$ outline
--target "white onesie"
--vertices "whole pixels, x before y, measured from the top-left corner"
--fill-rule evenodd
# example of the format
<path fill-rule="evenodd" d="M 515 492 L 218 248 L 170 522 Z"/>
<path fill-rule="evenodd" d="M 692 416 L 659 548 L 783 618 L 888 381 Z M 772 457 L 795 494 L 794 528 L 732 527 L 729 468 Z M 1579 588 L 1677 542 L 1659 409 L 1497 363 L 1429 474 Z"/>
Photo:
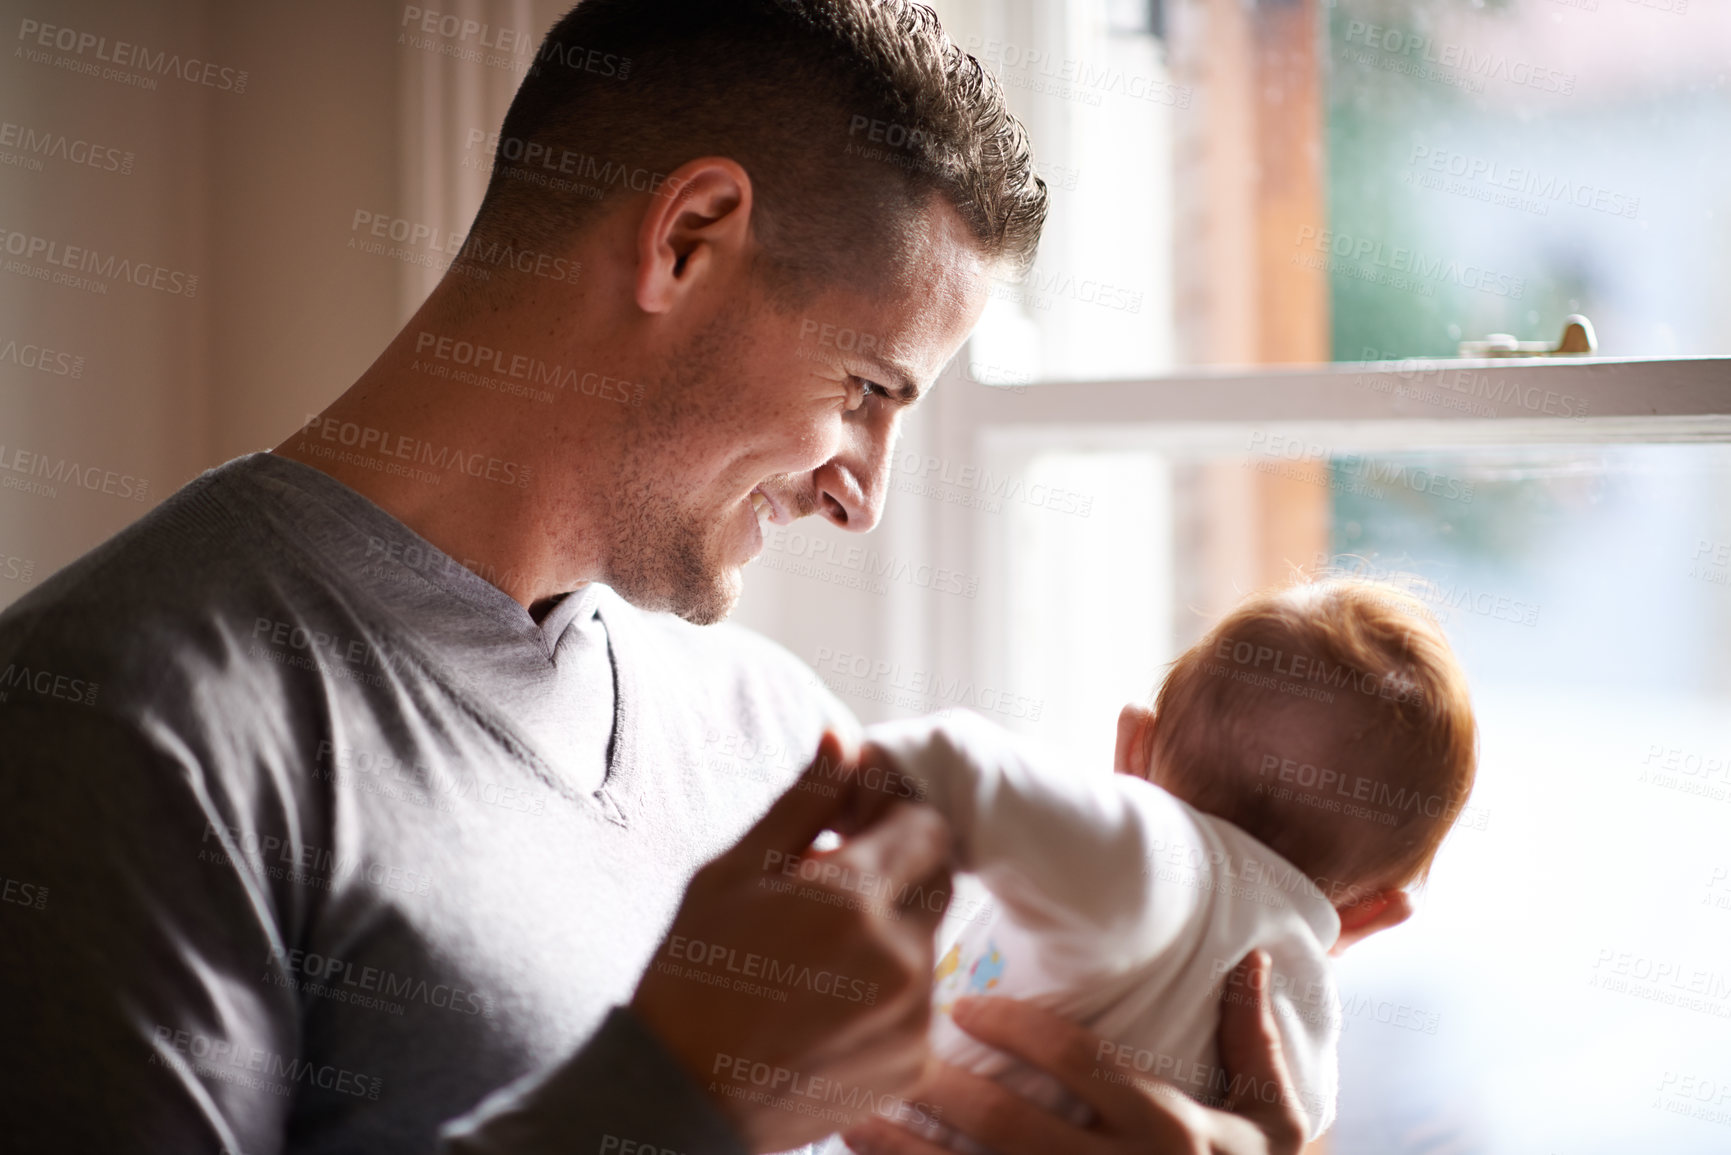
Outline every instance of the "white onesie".
<path fill-rule="evenodd" d="M 1279 1092 L 1242 1078 L 1233 1083 L 1218 1067 L 1215 1040 L 1225 975 L 1256 946 L 1273 959 L 1272 993 L 1284 1056 L 1311 1139 L 1324 1132 L 1334 1119 L 1341 1012 L 1327 952 L 1340 933 L 1339 917 L 1314 883 L 1284 858 L 1236 826 L 1191 807 L 1163 789 L 1128 775 L 1085 773 L 1046 764 L 1016 737 L 968 711 L 870 727 L 865 735 L 926 788 L 927 798 L 952 825 L 957 866 L 978 876 L 996 900 L 989 912 L 967 925 L 937 966 L 933 1044 L 938 1058 L 1002 1082 L 1083 1124 L 1089 1110 L 1047 1076 L 963 1034 L 947 1013 L 958 995 L 989 994 L 1032 1000 L 1106 1038 L 1093 1077 L 1119 1082 L 1163 1078 L 1205 1103 Z M 960 1151 L 980 1148 L 940 1127 L 927 1133 Z"/>

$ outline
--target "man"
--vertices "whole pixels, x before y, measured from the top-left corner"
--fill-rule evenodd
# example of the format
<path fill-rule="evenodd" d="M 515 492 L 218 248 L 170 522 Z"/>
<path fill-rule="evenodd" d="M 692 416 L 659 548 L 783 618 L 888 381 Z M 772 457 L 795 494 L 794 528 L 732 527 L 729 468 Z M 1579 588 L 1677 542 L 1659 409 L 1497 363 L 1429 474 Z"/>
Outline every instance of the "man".
<path fill-rule="evenodd" d="M 502 127 L 494 174 L 467 243 L 436 291 L 353 387 L 281 446 L 211 471 L 0 616 L 0 661 L 28 674 L 0 708 L 0 846 L 6 872 L 52 896 L 0 939 L 11 1026 L 3 1111 L 11 1141 L 29 1149 L 224 1151 L 777 1151 L 856 1122 L 862 1148 L 919 1151 L 923 1141 L 875 1116 L 930 1110 L 1003 1150 L 1295 1150 L 1290 1111 L 1252 1095 L 1255 1123 L 1090 1077 L 1097 1039 L 1026 1007 L 980 1007 L 968 1029 L 1060 1075 L 1101 1117 L 1083 1131 L 953 1071 L 923 1075 L 933 932 L 949 888 L 944 824 L 892 782 L 866 782 L 851 763 L 852 718 L 785 652 L 717 622 L 731 609 L 763 523 L 817 513 L 859 532 L 878 519 L 897 422 L 974 326 L 992 273 L 1031 260 L 1046 206 L 1022 133 L 989 77 L 945 40 L 928 11 L 894 0 L 586 0 L 549 34 Z M 1224 1052 L 1263 1086 L 1283 1086 L 1269 1028 L 1251 1009 L 1227 1015 Z M 801 779 L 725 755 L 741 746 L 818 752 Z M 800 341 L 816 320 L 872 335 L 842 347 Z"/>

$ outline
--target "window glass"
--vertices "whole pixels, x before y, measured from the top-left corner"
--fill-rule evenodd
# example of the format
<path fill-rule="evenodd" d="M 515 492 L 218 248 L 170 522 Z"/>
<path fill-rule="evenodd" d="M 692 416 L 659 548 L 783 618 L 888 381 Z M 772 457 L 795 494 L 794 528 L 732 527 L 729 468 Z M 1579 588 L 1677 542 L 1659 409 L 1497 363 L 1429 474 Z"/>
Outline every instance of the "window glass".
<path fill-rule="evenodd" d="M 1000 284 L 972 349 L 974 377 L 986 383 L 1138 377 L 1192 367 L 1455 356 L 1461 343 L 1500 334 L 1555 343 L 1571 313 L 1590 318 L 1603 355 L 1668 356 L 1731 353 L 1731 148 L 1731 5 L 1697 0 L 961 0 L 941 5 L 959 40 L 1004 82 L 1012 105 L 1028 126 L 1054 202 L 1039 264 L 1022 284 Z"/>

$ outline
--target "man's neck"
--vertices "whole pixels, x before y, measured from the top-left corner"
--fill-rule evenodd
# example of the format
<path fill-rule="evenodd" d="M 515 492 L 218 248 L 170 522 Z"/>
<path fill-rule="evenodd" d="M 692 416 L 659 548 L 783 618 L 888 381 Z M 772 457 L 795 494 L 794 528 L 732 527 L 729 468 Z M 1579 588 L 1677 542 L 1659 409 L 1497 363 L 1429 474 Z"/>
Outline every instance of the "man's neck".
<path fill-rule="evenodd" d="M 586 485 L 583 473 L 606 469 L 607 432 L 591 425 L 566 426 L 556 413 L 531 414 L 532 402 L 426 374 L 414 348 L 418 332 L 453 332 L 423 316 L 434 305 L 431 299 L 360 379 L 320 415 L 272 451 L 318 469 L 360 493 L 436 547 L 507 593 L 540 621 L 562 595 L 604 575 L 605 558 L 598 549 L 583 557 L 582 544 L 600 541 L 591 531 L 583 493 L 601 491 Z M 471 343 L 499 345 L 499 337 L 475 336 Z M 554 431 L 559 453 L 548 453 Z"/>

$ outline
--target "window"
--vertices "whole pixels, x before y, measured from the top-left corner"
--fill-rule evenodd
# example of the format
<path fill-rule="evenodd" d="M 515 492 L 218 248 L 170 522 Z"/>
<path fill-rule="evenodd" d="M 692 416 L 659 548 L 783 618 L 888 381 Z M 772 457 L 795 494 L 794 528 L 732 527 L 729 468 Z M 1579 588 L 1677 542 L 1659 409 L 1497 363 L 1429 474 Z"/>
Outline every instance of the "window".
<path fill-rule="evenodd" d="M 867 543 L 825 528 L 781 530 L 748 582 L 744 616 L 787 641 L 863 719 L 905 716 L 959 704 L 1061 750 L 1077 766 L 1105 765 L 1120 704 L 1146 700 L 1166 664 L 1242 593 L 1324 562 L 1373 576 L 1412 575 L 1466 667 L 1481 728 L 1481 769 L 1471 806 L 1443 848 L 1412 924 L 1355 948 L 1340 968 L 1346 1015 L 1339 1122 L 1314 1153 L 1388 1155 L 1453 1150 L 1499 1153 L 1625 1151 L 1639 1137 L 1684 1154 L 1724 1149 L 1731 1032 L 1731 658 L 1731 360 L 1438 361 L 1224 373 L 1154 381 L 983 387 L 954 369 L 918 413 L 897 453 L 889 511 Z"/>
<path fill-rule="evenodd" d="M 1025 283 L 1002 285 L 972 350 L 974 378 L 988 383 L 1146 376 L 1195 366 L 1374 360 L 1455 355 L 1459 344 L 1497 333 L 1553 342 L 1570 313 L 1592 318 L 1605 354 L 1655 356 L 1731 353 L 1724 318 L 1731 307 L 1731 152 L 1714 144 L 1731 134 L 1731 89 L 1726 82 L 1731 8 L 1698 0 L 1344 0 L 955 0 L 938 5 L 959 40 L 1002 80 L 1054 194 L 1052 219 L 1039 263 Z"/>

